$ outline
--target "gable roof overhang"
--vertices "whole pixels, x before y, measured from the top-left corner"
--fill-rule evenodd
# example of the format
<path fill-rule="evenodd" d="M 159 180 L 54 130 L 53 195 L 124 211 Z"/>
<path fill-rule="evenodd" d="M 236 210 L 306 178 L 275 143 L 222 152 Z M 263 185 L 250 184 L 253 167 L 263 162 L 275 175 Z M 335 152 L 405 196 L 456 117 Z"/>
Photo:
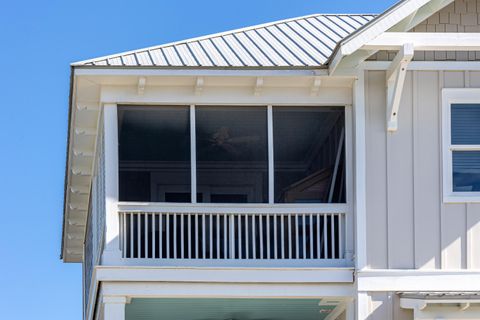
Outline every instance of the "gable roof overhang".
<path fill-rule="evenodd" d="M 377 51 L 373 49 L 364 48 L 365 45 L 386 32 L 404 32 L 408 31 L 435 13 L 454 1 L 455 0 L 404 0 L 399 2 L 371 21 L 339 42 L 328 62 L 329 73 L 334 76 L 336 69 L 347 68 L 354 68 Z"/>

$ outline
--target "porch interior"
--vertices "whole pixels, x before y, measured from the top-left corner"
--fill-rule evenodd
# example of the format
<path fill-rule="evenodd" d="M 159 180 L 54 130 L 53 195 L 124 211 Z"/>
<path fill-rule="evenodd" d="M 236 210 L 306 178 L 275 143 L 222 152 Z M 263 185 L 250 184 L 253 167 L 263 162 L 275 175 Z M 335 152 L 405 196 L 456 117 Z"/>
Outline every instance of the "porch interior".
<path fill-rule="evenodd" d="M 126 305 L 126 320 L 147 320 L 158 319 L 181 320 L 283 320 L 299 319 L 308 320 L 342 319 L 342 314 L 345 304 L 341 299 L 336 298 L 302 299 L 262 299 L 214 298 L 210 299 L 202 298 L 160 298 L 156 299 L 148 298 L 133 298 L 130 303 Z"/>

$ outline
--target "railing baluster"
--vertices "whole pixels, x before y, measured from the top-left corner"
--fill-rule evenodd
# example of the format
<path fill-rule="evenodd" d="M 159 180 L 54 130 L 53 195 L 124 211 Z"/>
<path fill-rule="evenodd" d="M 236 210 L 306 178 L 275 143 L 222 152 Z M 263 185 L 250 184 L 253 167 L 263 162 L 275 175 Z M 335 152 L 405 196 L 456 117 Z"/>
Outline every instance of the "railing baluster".
<path fill-rule="evenodd" d="M 144 236 L 145 246 L 144 248 L 145 258 L 148 258 L 148 251 L 149 247 L 148 242 L 148 213 L 144 213 L 146 214 L 143 214 L 144 218 L 144 223 L 145 231 Z"/>
<path fill-rule="evenodd" d="M 227 259 L 228 257 L 228 237 L 227 222 L 228 215 L 227 214 L 223 214 L 224 225 L 223 236 L 224 255 L 224 259 Z"/>
<path fill-rule="evenodd" d="M 246 251 L 246 259 L 249 259 L 249 227 L 248 218 L 248 214 L 245 214 L 245 233 Z"/>
<path fill-rule="evenodd" d="M 320 228 L 320 214 L 315 215 L 317 216 L 317 235 L 317 259 L 320 259 L 321 257 L 321 245 Z"/>
<path fill-rule="evenodd" d="M 137 257 L 135 258 L 141 258 L 141 221 L 141 214 L 139 213 L 137 213 Z"/>
<path fill-rule="evenodd" d="M 296 259 L 299 259 L 299 227 L 298 225 L 299 215 L 297 214 L 294 215 L 295 219 L 295 237 L 296 255 Z"/>
<path fill-rule="evenodd" d="M 202 214 L 202 259 L 206 259 L 206 223 L 205 218 L 206 220 L 205 214 Z"/>
<path fill-rule="evenodd" d="M 331 214 L 331 251 L 332 259 L 335 259 L 336 255 L 335 244 L 335 215 L 333 214 Z"/>
<path fill-rule="evenodd" d="M 127 244 L 127 237 L 126 218 L 126 214 L 124 213 L 122 213 L 122 221 L 123 229 L 124 233 L 122 238 L 123 242 L 123 246 L 122 255 L 123 258 L 126 258 Z"/>
<path fill-rule="evenodd" d="M 255 214 L 252 214 L 252 247 L 253 259 L 257 259 L 257 255 L 256 240 L 256 233 L 255 218 Z"/>
<path fill-rule="evenodd" d="M 276 261 L 277 257 L 277 239 L 278 241 L 277 234 L 277 215 L 275 214 L 273 215 L 272 216 L 273 220 L 274 236 L 274 258 Z"/>
<path fill-rule="evenodd" d="M 209 258 L 212 259 L 213 259 L 213 220 L 213 214 L 210 214 L 208 215 L 209 219 L 209 252 Z"/>
<path fill-rule="evenodd" d="M 270 247 L 270 221 L 269 214 L 266 214 L 266 225 L 267 231 L 266 229 L 267 241 L 267 259 L 269 259 L 271 258 Z"/>
<path fill-rule="evenodd" d="M 177 220 L 177 215 L 175 212 L 173 215 L 173 258 L 176 259 L 177 257 Z"/>
<path fill-rule="evenodd" d="M 163 214 L 161 213 L 159 213 L 159 250 L 159 258 L 162 259 L 163 257 Z"/>
<path fill-rule="evenodd" d="M 303 259 L 306 259 L 306 221 L 305 214 L 303 214 L 302 217 L 302 232 L 303 252 Z"/>
<path fill-rule="evenodd" d="M 327 214 L 324 214 L 323 217 L 323 223 L 324 229 L 323 227 L 324 251 L 324 259 L 328 259 L 328 240 L 327 223 Z"/>
<path fill-rule="evenodd" d="M 339 259 L 343 259 L 344 252 L 343 247 L 343 225 L 344 227 L 343 215 L 341 214 L 337 214 L 338 218 L 338 224 L 339 222 L 338 228 L 338 232 L 339 250 Z"/>
<path fill-rule="evenodd" d="M 188 231 L 187 229 L 188 234 L 187 239 L 188 237 L 188 251 L 187 258 L 189 259 L 193 258 L 191 256 L 191 222 L 191 214 L 187 214 L 188 223 Z"/>
<path fill-rule="evenodd" d="M 151 235 L 152 241 L 152 258 L 155 259 L 156 257 L 156 236 L 155 238 L 156 232 L 156 214 L 154 213 L 152 213 L 152 237 Z"/>
<path fill-rule="evenodd" d="M 134 256 L 134 236 L 134 231 L 133 233 L 134 228 L 133 223 L 134 225 L 133 218 L 133 214 L 130 213 L 129 215 L 130 229 L 130 258 L 133 258 Z"/>
<path fill-rule="evenodd" d="M 184 214 L 182 214 L 180 215 L 181 223 L 181 244 L 180 248 L 181 252 L 181 259 L 184 259 Z"/>
<path fill-rule="evenodd" d="M 198 223 L 198 214 L 195 214 L 195 248 L 195 259 L 199 259 L 199 247 L 198 249 L 199 241 L 198 232 L 199 228 Z"/>
<path fill-rule="evenodd" d="M 241 225 L 242 227 L 241 218 L 241 214 L 239 214 L 237 215 L 238 223 L 238 259 L 243 259 L 242 250 L 242 234 Z"/>
<path fill-rule="evenodd" d="M 280 216 L 281 220 L 281 259 L 285 259 L 285 246 L 284 229 L 284 216 L 283 214 Z"/>
<path fill-rule="evenodd" d="M 168 212 L 166 215 L 166 251 L 166 258 L 169 259 L 170 257 L 170 223 L 169 218 L 170 220 L 170 215 Z"/>
<path fill-rule="evenodd" d="M 220 259 L 220 216 L 217 212 L 216 219 L 216 245 L 217 249 L 216 258 L 219 259 Z"/>
<path fill-rule="evenodd" d="M 235 259 L 235 216 L 234 214 L 230 214 L 229 216 L 230 222 L 230 226 L 229 230 L 230 234 L 229 233 L 230 247 L 230 259 Z"/>
<path fill-rule="evenodd" d="M 259 227 L 260 245 L 260 259 L 264 259 L 263 250 L 263 217 L 260 213 L 259 218 Z"/>
<path fill-rule="evenodd" d="M 292 259 L 292 227 L 291 218 L 293 218 L 289 215 L 287 216 L 288 222 L 288 247 L 289 253 L 288 258 L 291 259 Z"/>
<path fill-rule="evenodd" d="M 310 228 L 309 240 L 310 248 L 310 259 L 313 259 L 313 216 L 314 215 L 310 214 L 309 224 Z"/>

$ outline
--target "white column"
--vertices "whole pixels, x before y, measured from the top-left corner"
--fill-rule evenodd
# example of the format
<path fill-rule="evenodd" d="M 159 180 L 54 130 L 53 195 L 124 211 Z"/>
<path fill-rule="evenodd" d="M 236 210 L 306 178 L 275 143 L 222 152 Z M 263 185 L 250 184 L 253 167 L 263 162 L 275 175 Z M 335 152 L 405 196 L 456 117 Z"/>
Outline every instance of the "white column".
<path fill-rule="evenodd" d="M 123 296 L 104 296 L 103 298 L 104 310 L 103 308 L 104 314 L 103 320 L 125 320 L 125 310 L 126 304 L 130 303 L 130 298 Z"/>
<path fill-rule="evenodd" d="M 105 250 L 102 257 L 102 264 L 115 264 L 121 257 L 119 238 L 119 220 L 117 207 L 118 199 L 118 149 L 117 104 L 105 104 L 103 116 L 104 118 L 104 132 L 105 172 L 105 189 L 106 219 L 105 242 Z"/>
<path fill-rule="evenodd" d="M 355 194 L 354 205 L 356 232 L 356 250 L 355 254 L 356 260 L 356 269 L 361 270 L 366 267 L 367 263 L 366 258 L 366 177 L 366 148 L 365 125 L 365 82 L 365 71 L 360 69 L 354 87 L 354 118 L 355 146 L 354 150 L 355 162 L 355 182 L 354 189 Z"/>

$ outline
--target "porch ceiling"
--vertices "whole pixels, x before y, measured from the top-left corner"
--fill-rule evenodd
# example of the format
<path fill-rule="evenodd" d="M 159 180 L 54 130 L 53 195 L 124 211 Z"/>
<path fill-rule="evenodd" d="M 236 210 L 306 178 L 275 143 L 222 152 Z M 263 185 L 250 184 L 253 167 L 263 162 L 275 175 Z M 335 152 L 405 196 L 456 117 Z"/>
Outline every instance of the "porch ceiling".
<path fill-rule="evenodd" d="M 323 305 L 327 301 L 319 299 L 173 299 L 170 298 L 166 299 L 132 299 L 131 303 L 126 306 L 126 320 L 137 319 L 137 320 L 158 319 L 181 320 L 225 320 L 229 319 L 236 320 L 288 320 L 292 319 L 315 320 L 322 320 L 328 317 L 342 301 L 328 299 L 328 305 Z"/>

